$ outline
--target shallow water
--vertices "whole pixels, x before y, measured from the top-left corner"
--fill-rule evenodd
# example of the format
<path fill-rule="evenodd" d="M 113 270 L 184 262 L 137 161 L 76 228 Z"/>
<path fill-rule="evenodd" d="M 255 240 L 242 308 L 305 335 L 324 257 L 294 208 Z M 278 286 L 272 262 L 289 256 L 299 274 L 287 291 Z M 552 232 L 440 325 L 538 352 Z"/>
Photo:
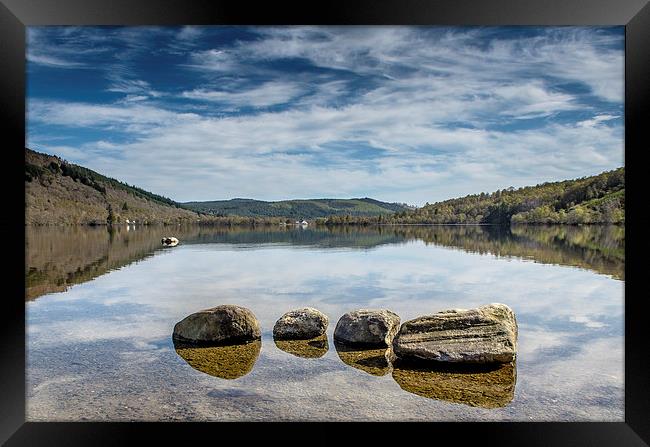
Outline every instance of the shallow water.
<path fill-rule="evenodd" d="M 273 420 L 590 421 L 624 421 L 623 343 L 624 287 L 624 235 L 622 227 L 516 227 L 511 230 L 486 227 L 417 227 L 311 229 L 307 228 L 220 229 L 201 227 L 120 227 L 109 233 L 105 228 L 28 228 L 26 249 L 27 385 L 27 421 Z M 514 310 L 520 328 L 517 364 L 483 371 L 423 370 L 400 364 L 385 350 L 354 351 L 334 343 L 331 334 L 341 314 L 359 308 L 389 308 L 406 320 L 448 308 L 470 308 L 493 302 L 505 303 Z M 236 347 L 197 351 L 172 344 L 172 326 L 191 312 L 226 303 L 242 305 L 254 311 L 262 327 L 262 342 Z M 317 307 L 331 318 L 326 338 L 302 343 L 273 342 L 272 324 L 287 310 L 307 306 Z M 181 244 L 172 248 L 161 247 L 162 236 L 177 236 Z"/>

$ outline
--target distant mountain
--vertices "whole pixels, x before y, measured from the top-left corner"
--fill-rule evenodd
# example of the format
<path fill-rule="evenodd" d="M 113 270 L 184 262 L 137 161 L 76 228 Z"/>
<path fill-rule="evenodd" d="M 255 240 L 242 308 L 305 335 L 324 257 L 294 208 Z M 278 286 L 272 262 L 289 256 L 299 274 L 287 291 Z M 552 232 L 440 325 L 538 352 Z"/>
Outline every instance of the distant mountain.
<path fill-rule="evenodd" d="M 371 218 L 342 219 L 338 217 L 331 217 L 321 222 L 327 224 L 374 224 L 379 223 L 402 224 L 566 224 L 590 224 L 605 223 L 622 224 L 625 220 L 625 171 L 623 167 L 592 176 L 571 180 L 545 183 L 516 189 L 512 187 L 490 193 L 475 194 L 426 205 L 417 209 L 398 212 L 390 216 L 382 216 Z"/>
<path fill-rule="evenodd" d="M 25 148 L 25 173 L 26 225 L 88 224 L 93 225 L 116 223 L 125 224 L 127 220 L 150 224 L 192 222 L 201 217 L 193 211 L 181 208 L 180 204 L 170 199 L 102 175 L 89 169 L 68 162 L 58 157 L 38 152 Z"/>
<path fill-rule="evenodd" d="M 237 198 L 229 200 L 196 202 L 186 202 L 181 205 L 185 207 L 199 212 L 217 216 L 268 217 L 281 217 L 297 219 L 311 219 L 332 216 L 373 216 L 386 215 L 411 209 L 408 205 L 396 203 L 388 203 L 369 198 L 289 200 L 271 202 L 241 198 Z"/>

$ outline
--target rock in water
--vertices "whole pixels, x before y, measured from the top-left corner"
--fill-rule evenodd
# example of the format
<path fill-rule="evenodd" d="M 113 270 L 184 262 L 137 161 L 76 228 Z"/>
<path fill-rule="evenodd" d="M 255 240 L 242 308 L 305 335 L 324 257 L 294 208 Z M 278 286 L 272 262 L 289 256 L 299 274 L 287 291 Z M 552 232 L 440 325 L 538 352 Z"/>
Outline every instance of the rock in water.
<path fill-rule="evenodd" d="M 471 364 L 435 363 L 439 367 L 433 368 L 423 367 L 421 362 L 418 366 L 412 365 L 403 365 L 396 361 L 391 375 L 403 390 L 425 397 L 484 408 L 495 408 L 507 406 L 514 398 L 516 379 L 516 362 L 501 364 L 497 363 L 489 364 Z"/>
<path fill-rule="evenodd" d="M 503 304 L 494 303 L 474 309 L 453 309 L 419 317 L 404 323 L 393 341 L 393 347 L 396 357 L 413 360 L 429 360 L 442 362 L 493 363 L 506 363 L 515 360 L 517 345 L 517 325 L 514 313 L 509 307 Z"/>
<path fill-rule="evenodd" d="M 325 314 L 314 308 L 307 307 L 286 312 L 275 324 L 273 330 L 273 336 L 277 339 L 310 339 L 321 336 L 325 333 L 329 320 Z"/>
<path fill-rule="evenodd" d="M 261 341 L 257 340 L 250 343 L 224 346 L 196 346 L 192 344 L 187 344 L 174 340 L 174 346 L 177 354 L 187 362 L 192 368 L 215 377 L 226 379 L 235 379 L 243 376 L 251 372 L 261 350 Z"/>
<path fill-rule="evenodd" d="M 162 246 L 171 247 L 178 245 L 179 241 L 177 238 L 173 237 L 165 237 L 161 239 Z"/>
<path fill-rule="evenodd" d="M 325 355 L 329 348 L 328 340 L 326 335 L 322 335 L 312 339 L 274 339 L 275 344 L 280 350 L 301 358 L 319 358 Z"/>
<path fill-rule="evenodd" d="M 364 309 L 354 311 L 344 314 L 339 320 L 335 329 L 334 335 L 334 339 L 345 344 L 354 344 L 372 346 L 390 346 L 394 336 L 398 332 L 400 323 L 400 317 L 395 313 L 385 309 L 376 310 Z"/>
<path fill-rule="evenodd" d="M 369 349 L 357 347 L 354 345 L 343 344 L 336 341 L 334 343 L 338 355 L 342 362 L 352 367 L 363 371 L 371 375 L 378 376 L 384 376 L 392 371 L 392 362 L 395 358 L 391 347 L 383 347 L 375 349 Z"/>
<path fill-rule="evenodd" d="M 216 307 L 200 311 L 186 317 L 175 325 L 173 333 L 173 338 L 180 341 L 208 345 L 224 345 L 250 342 L 261 338 L 260 326 L 255 316 L 249 309 L 234 305 L 221 305 Z"/>

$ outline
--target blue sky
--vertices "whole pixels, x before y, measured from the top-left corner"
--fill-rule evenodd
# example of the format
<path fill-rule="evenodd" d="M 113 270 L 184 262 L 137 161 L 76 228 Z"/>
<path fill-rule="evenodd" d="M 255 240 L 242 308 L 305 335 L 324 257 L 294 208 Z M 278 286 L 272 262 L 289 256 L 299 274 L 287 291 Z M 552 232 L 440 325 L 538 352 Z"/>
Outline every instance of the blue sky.
<path fill-rule="evenodd" d="M 402 26 L 278 27 L 201 26 L 183 27 L 47 27 L 28 27 L 27 63 L 27 147 L 63 158 L 178 201 L 231 199 L 237 196 L 265 200 L 367 197 L 419 205 L 469 194 L 592 175 L 624 165 L 624 27 L 406 27 Z"/>

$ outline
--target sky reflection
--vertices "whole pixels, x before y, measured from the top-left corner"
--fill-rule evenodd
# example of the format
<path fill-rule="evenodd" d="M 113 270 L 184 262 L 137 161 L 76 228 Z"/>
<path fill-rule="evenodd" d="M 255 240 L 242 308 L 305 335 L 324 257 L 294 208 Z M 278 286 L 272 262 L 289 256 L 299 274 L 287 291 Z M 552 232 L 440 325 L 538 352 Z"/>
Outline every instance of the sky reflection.
<path fill-rule="evenodd" d="M 414 241 L 403 244 L 381 245 L 372 250 L 306 248 L 296 249 L 289 245 L 251 245 L 243 251 L 238 244 L 183 244 L 61 292 L 27 302 L 28 420 L 78 420 L 83 416 L 72 407 L 99 409 L 93 420 L 237 420 L 243 418 L 266 420 L 354 420 L 359 418 L 386 420 L 623 420 L 623 282 L 588 270 L 467 252 Z M 450 308 L 470 308 L 493 302 L 507 303 L 515 312 L 519 327 L 517 382 L 512 401 L 498 409 L 479 409 L 405 393 L 389 375 L 372 375 L 344 364 L 330 339 L 337 321 L 344 313 L 359 308 L 389 308 L 404 320 Z M 188 365 L 177 355 L 170 340 L 174 324 L 192 312 L 221 304 L 235 304 L 250 308 L 259 320 L 263 333 L 260 353 L 251 371 L 226 385 Z M 315 307 L 329 316 L 329 349 L 321 356 L 306 359 L 279 348 L 271 339 L 274 322 L 288 310 L 306 306 Z M 119 403 L 136 394 L 142 396 L 142 403 L 119 410 Z M 112 395 L 98 400 L 94 396 L 111 383 Z M 216 400 L 226 409 L 220 412 L 209 412 Z M 326 412 L 349 404 L 351 411 Z M 169 406 L 167 414 L 154 407 L 163 405 Z M 79 396 L 67 397 L 72 386 Z"/>

